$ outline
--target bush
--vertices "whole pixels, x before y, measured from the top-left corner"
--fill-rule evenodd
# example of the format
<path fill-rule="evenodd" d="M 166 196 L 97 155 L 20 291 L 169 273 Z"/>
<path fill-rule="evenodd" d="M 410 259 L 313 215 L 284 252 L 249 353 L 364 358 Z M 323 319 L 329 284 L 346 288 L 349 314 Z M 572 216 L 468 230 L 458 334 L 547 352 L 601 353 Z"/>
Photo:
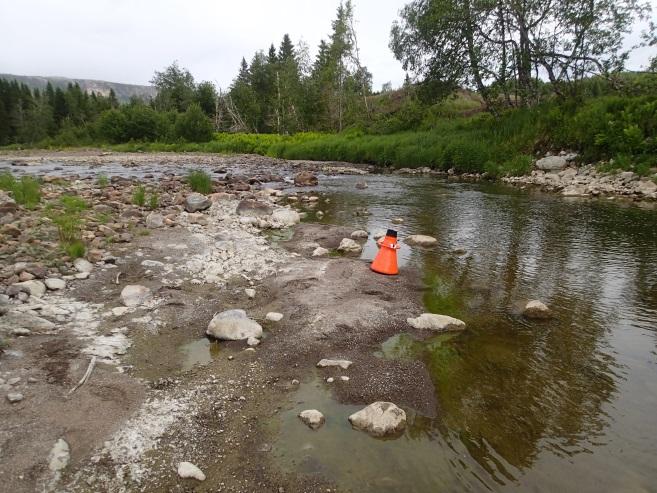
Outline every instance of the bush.
<path fill-rule="evenodd" d="M 187 177 L 187 181 L 193 191 L 198 193 L 207 194 L 212 191 L 212 184 L 211 177 L 205 172 L 201 170 L 194 170 L 189 173 Z"/>
<path fill-rule="evenodd" d="M 202 110 L 198 104 L 191 104 L 185 112 L 176 119 L 175 127 L 177 136 L 189 142 L 206 142 L 212 139 L 214 130 L 212 123 Z"/>
<path fill-rule="evenodd" d="M 86 248 L 84 244 L 81 240 L 77 240 L 70 243 L 64 244 L 63 248 L 66 254 L 72 259 L 79 258 L 85 256 Z"/>
<path fill-rule="evenodd" d="M 127 117 L 123 112 L 117 109 L 111 109 L 101 113 L 96 124 L 96 130 L 98 137 L 102 140 L 112 143 L 126 142 Z"/>
<path fill-rule="evenodd" d="M 152 210 L 158 209 L 157 208 L 159 204 L 159 197 L 157 193 L 153 191 L 149 197 L 149 208 Z"/>
<path fill-rule="evenodd" d="M 109 184 L 109 180 L 107 176 L 105 175 L 99 175 L 96 182 L 97 184 L 100 188 L 104 188 L 108 186 Z"/>
<path fill-rule="evenodd" d="M 40 182 L 29 176 L 23 176 L 20 180 L 16 180 L 10 172 L 5 172 L 0 175 L 0 189 L 11 192 L 15 201 L 29 209 L 35 208 L 41 199 Z"/>
<path fill-rule="evenodd" d="M 138 206 L 143 207 L 145 203 L 145 189 L 143 185 L 139 185 L 133 190 L 132 199 L 133 204 L 137 205 Z"/>
<path fill-rule="evenodd" d="M 62 195 L 59 200 L 60 203 L 63 207 L 65 212 L 70 215 L 74 214 L 78 214 L 84 210 L 88 209 L 89 207 L 85 200 L 77 196 L 71 195 Z"/>

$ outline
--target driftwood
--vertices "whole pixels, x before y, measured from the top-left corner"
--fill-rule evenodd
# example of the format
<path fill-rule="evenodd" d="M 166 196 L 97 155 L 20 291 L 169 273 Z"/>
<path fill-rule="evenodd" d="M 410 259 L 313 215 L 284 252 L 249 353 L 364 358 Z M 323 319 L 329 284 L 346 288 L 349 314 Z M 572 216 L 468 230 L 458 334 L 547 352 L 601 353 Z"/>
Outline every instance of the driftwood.
<path fill-rule="evenodd" d="M 91 374 L 95 366 L 97 358 L 96 356 L 93 356 L 83 377 L 82 378 L 75 387 L 74 387 L 69 391 L 69 395 L 76 391 L 76 390 L 84 384 Z"/>

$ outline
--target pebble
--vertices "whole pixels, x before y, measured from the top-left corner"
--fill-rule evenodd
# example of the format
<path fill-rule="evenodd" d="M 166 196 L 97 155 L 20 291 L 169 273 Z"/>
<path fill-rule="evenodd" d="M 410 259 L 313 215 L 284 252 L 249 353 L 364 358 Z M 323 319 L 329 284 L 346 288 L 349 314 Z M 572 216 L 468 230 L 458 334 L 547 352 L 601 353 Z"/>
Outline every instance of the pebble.
<path fill-rule="evenodd" d="M 255 289 L 249 288 L 248 288 L 244 290 L 245 294 L 251 299 L 252 299 L 255 297 L 256 293 Z"/>
<path fill-rule="evenodd" d="M 269 321 L 278 322 L 283 318 L 283 314 L 276 312 L 271 312 L 267 313 L 265 318 Z"/>
<path fill-rule="evenodd" d="M 17 403 L 23 400 L 24 398 L 23 394 L 19 393 L 8 393 L 6 397 L 9 402 L 12 403 Z"/>
<path fill-rule="evenodd" d="M 55 278 L 47 278 L 44 282 L 46 286 L 49 290 L 60 290 L 65 288 L 66 287 L 66 283 L 63 279 Z"/>
<path fill-rule="evenodd" d="M 332 377 L 328 377 L 326 380 L 327 383 L 332 383 L 334 382 L 334 378 Z"/>
<path fill-rule="evenodd" d="M 183 478 L 195 479 L 199 481 L 204 481 L 206 478 L 205 474 L 195 465 L 189 462 L 180 462 L 178 465 L 177 472 L 180 477 Z"/>
<path fill-rule="evenodd" d="M 54 472 L 63 470 L 68 464 L 70 459 L 70 448 L 68 443 L 64 440 L 60 438 L 55 444 L 51 450 L 50 455 L 49 469 Z"/>
<path fill-rule="evenodd" d="M 254 337 L 249 337 L 247 340 L 247 345 L 252 346 L 250 347 L 256 346 L 260 344 L 260 340 L 258 338 Z"/>
<path fill-rule="evenodd" d="M 309 427 L 314 430 L 319 429 L 325 422 L 325 418 L 323 414 L 319 411 L 315 409 L 308 409 L 310 410 L 305 410 L 299 413 L 298 417 Z"/>
<path fill-rule="evenodd" d="M 7 381 L 8 384 L 12 386 L 17 384 L 20 382 L 21 378 L 19 377 L 13 377 Z"/>
<path fill-rule="evenodd" d="M 341 376 L 340 379 L 345 382 L 347 382 L 351 379 L 347 376 Z"/>
<path fill-rule="evenodd" d="M 31 331 L 26 328 L 21 327 L 13 329 L 12 330 L 12 335 L 17 336 L 27 336 L 31 335 Z"/>

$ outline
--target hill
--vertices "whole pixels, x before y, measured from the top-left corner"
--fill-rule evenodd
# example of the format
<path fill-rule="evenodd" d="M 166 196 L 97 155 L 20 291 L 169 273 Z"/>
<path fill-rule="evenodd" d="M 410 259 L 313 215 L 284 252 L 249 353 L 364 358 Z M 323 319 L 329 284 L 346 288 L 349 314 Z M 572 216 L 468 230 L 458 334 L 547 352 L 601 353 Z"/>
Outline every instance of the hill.
<path fill-rule="evenodd" d="M 93 92 L 107 96 L 112 88 L 118 100 L 122 102 L 127 102 L 133 95 L 142 99 L 149 99 L 154 97 L 156 93 L 154 86 L 137 85 L 118 83 L 98 80 L 84 79 L 75 79 L 63 77 L 50 76 L 46 77 L 42 76 L 30 76 L 7 74 L 0 74 L 0 78 L 8 80 L 16 80 L 20 83 L 25 83 L 29 88 L 43 90 L 49 81 L 55 87 L 65 88 L 69 83 L 73 84 L 78 83 L 82 89 L 88 93 Z"/>

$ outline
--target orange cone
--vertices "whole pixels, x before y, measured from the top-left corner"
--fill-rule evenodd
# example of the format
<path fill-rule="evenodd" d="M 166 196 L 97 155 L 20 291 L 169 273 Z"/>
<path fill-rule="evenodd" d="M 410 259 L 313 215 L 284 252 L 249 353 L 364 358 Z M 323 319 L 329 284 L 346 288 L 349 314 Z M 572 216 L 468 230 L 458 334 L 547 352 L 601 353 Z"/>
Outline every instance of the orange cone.
<path fill-rule="evenodd" d="M 371 270 L 378 273 L 389 275 L 394 275 L 398 274 L 397 251 L 400 247 L 397 243 L 397 232 L 393 230 L 388 229 L 384 238 L 378 241 L 379 251 L 371 265 Z"/>

